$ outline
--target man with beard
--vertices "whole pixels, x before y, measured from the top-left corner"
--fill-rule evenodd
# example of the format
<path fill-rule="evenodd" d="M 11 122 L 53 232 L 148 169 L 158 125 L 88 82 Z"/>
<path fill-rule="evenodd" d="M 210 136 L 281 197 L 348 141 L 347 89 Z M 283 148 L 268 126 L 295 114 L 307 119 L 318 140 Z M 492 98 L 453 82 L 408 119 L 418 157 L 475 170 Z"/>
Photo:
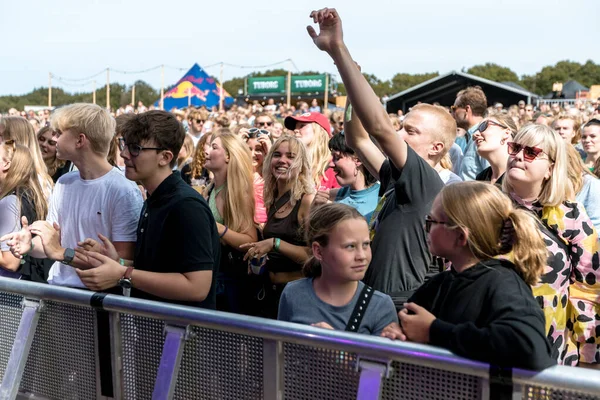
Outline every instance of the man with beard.
<path fill-rule="evenodd" d="M 489 163 L 478 154 L 476 143 L 471 139 L 479 124 L 483 120 L 487 107 L 487 99 L 481 87 L 476 86 L 467 88 L 458 92 L 454 105 L 452 107 L 452 113 L 456 121 L 458 127 L 468 130 L 466 136 L 467 146 L 464 155 L 459 175 L 464 181 L 474 180 L 479 173 L 489 166 Z"/>

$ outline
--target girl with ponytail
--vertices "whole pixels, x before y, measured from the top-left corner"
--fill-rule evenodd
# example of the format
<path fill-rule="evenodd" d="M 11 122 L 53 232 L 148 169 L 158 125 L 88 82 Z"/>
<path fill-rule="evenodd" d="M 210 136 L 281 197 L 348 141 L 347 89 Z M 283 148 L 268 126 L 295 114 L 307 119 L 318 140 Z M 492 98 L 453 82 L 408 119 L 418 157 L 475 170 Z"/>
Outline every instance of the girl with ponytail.
<path fill-rule="evenodd" d="M 396 325 L 388 326 L 381 335 L 392 339 L 409 340 L 444 347 L 460 355 L 504 367 L 514 367 L 539 370 L 553 365 L 556 361 L 552 359 L 550 346 L 546 338 L 544 314 L 533 296 L 531 286 L 537 283 L 546 264 L 547 250 L 535 218 L 528 211 L 516 209 L 509 198 L 494 185 L 481 182 L 464 182 L 444 187 L 434 201 L 431 212 L 425 220 L 429 249 L 433 255 L 446 258 L 452 262 L 452 268 L 433 277 L 417 290 L 399 314 L 401 326 Z"/>
<path fill-rule="evenodd" d="M 387 325 L 397 321 L 395 307 L 390 297 L 365 285 L 362 280 L 371 260 L 371 252 L 368 226 L 365 219 L 355 208 L 339 203 L 332 203 L 312 208 L 305 231 L 306 242 L 312 252 L 304 266 L 303 271 L 306 278 L 287 283 L 280 300 L 278 319 L 330 329 L 343 330 L 379 336 Z"/>

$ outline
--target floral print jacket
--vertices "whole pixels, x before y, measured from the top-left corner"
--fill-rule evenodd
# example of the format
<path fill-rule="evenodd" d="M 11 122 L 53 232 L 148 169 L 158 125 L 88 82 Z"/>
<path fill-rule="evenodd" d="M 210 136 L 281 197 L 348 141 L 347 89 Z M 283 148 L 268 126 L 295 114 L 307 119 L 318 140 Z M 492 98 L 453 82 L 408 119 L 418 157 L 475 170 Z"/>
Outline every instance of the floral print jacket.
<path fill-rule="evenodd" d="M 533 293 L 545 313 L 547 335 L 558 363 L 566 365 L 576 365 L 580 362 L 589 363 L 600 363 L 600 268 L 598 235 L 583 206 L 577 203 L 566 202 L 558 206 L 543 206 L 539 203 L 527 204 L 513 194 L 512 198 L 518 205 L 531 211 L 538 217 L 542 224 L 540 228 L 549 251 L 548 263 L 538 284 L 533 287 Z"/>

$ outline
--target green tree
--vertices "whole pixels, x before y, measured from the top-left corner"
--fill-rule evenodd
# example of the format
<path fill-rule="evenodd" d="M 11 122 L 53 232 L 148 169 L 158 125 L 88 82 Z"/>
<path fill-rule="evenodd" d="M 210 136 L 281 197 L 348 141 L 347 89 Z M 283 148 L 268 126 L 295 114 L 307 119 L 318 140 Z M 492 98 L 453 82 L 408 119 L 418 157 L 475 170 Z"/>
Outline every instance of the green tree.
<path fill-rule="evenodd" d="M 559 62 L 553 66 L 544 66 L 541 71 L 533 75 L 523 75 L 522 80 L 523 86 L 535 93 L 543 95 L 551 92 L 553 83 L 557 82 L 564 83 L 570 80 L 575 80 L 588 87 L 592 85 L 600 83 L 600 66 L 589 59 L 585 64 L 565 60 Z"/>
<path fill-rule="evenodd" d="M 508 68 L 492 63 L 487 63 L 483 65 L 477 65 L 472 67 L 467 70 L 467 73 L 480 77 L 498 82 L 513 82 L 517 83 L 520 81 L 518 76 L 515 72 Z"/>
<path fill-rule="evenodd" d="M 388 94 L 392 95 L 403 91 L 409 88 L 431 79 L 439 76 L 439 72 L 433 72 L 431 73 L 417 74 L 399 73 L 393 76 L 390 82 L 390 91 Z"/>

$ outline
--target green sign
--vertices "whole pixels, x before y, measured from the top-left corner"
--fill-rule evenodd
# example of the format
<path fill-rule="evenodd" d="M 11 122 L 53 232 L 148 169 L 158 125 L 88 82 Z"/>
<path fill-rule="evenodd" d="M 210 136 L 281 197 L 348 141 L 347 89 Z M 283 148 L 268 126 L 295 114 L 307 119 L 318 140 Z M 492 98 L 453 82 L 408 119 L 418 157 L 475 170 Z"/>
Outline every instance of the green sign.
<path fill-rule="evenodd" d="M 310 92 L 324 92 L 326 84 L 326 75 L 308 75 L 306 76 L 292 76 L 291 81 L 291 93 Z"/>
<path fill-rule="evenodd" d="M 277 76 L 275 77 L 266 77 L 248 78 L 247 83 L 247 94 L 259 94 L 268 93 L 272 94 L 279 93 L 286 93 L 285 77 L 281 76 Z"/>

